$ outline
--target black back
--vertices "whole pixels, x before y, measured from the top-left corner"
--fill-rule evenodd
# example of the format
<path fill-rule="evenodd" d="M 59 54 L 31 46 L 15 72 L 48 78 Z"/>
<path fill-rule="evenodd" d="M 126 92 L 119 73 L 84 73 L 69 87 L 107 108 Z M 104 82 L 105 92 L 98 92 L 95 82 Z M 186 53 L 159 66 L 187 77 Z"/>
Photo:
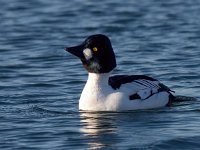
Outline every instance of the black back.
<path fill-rule="evenodd" d="M 109 84 L 113 89 L 117 89 L 120 88 L 121 85 L 124 84 L 132 82 L 135 80 L 145 79 L 146 80 L 153 81 L 157 81 L 156 79 L 149 77 L 145 75 L 115 75 L 117 76 L 113 76 L 109 78 Z"/>

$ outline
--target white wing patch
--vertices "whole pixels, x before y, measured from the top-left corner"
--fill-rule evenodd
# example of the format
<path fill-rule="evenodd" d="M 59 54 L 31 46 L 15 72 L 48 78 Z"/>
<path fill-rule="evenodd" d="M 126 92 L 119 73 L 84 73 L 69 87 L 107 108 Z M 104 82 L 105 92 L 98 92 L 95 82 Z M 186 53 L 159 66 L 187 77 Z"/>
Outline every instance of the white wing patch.
<path fill-rule="evenodd" d="M 137 81 L 133 81 L 135 82 L 139 85 L 137 86 L 141 86 L 140 87 L 137 93 L 142 100 L 144 100 L 148 98 L 153 95 L 153 94 L 158 93 L 158 89 L 160 88 L 158 84 L 160 82 L 156 81 L 142 80 L 135 80 Z M 142 86 L 142 90 L 141 88 Z"/>
<path fill-rule="evenodd" d="M 129 99 L 132 100 L 134 100 L 139 99 L 144 100 L 159 92 L 159 88 L 160 90 L 161 88 L 159 85 L 159 81 L 154 81 L 146 80 L 140 79 L 142 80 L 135 80 L 131 83 L 127 83 L 132 87 L 129 88 L 133 90 L 131 90 L 132 95 L 130 95 Z M 123 85 L 126 86 L 126 84 Z"/>
<path fill-rule="evenodd" d="M 126 75 L 117 75 L 110 78 L 109 79 L 109 84 L 114 90 L 118 90 L 123 92 L 124 93 L 128 96 L 129 96 L 129 100 L 146 100 L 155 94 L 157 94 L 161 92 L 165 92 L 169 94 L 171 92 L 173 92 L 168 87 L 161 83 L 159 81 L 147 76 L 143 75 L 134 75 L 130 76 Z"/>

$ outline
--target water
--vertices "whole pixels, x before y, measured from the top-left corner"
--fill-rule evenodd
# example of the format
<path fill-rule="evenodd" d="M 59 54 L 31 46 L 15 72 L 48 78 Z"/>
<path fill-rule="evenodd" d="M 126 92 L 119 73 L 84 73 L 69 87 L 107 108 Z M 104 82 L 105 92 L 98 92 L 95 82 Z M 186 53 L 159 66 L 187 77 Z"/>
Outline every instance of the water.
<path fill-rule="evenodd" d="M 0 2 L 1 7 L 0 14 L 0 118 L 0 149 L 20 149 L 54 149 L 58 150 L 71 149 L 193 149 L 200 149 L 200 126 L 200 101 L 200 56 L 200 1 L 194 0 L 186 1 L 180 0 L 162 1 L 150 0 L 122 1 L 118 0 L 108 1 L 101 1 L 77 0 L 71 1 L 59 0 L 55 1 L 33 0 L 9 0 Z M 63 50 L 64 47 L 78 44 L 87 36 L 96 33 L 102 33 L 108 35 L 111 39 L 117 58 L 118 67 L 114 70 L 114 74 L 146 74 L 158 79 L 167 85 L 179 95 L 194 97 L 198 100 L 178 103 L 171 107 L 152 110 L 117 113 L 86 113 L 78 111 L 78 101 L 87 77 L 87 73 L 77 59 Z"/>

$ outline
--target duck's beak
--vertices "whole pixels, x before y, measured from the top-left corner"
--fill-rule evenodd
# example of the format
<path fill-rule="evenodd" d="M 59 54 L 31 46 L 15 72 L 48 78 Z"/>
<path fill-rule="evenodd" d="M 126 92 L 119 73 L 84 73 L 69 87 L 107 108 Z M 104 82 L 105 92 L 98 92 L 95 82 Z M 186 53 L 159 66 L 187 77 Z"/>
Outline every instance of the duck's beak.
<path fill-rule="evenodd" d="M 83 52 L 84 48 L 84 44 L 79 44 L 81 45 L 70 47 L 66 47 L 65 50 L 70 53 L 76 56 L 82 60 L 83 58 L 84 60 L 84 56 Z"/>

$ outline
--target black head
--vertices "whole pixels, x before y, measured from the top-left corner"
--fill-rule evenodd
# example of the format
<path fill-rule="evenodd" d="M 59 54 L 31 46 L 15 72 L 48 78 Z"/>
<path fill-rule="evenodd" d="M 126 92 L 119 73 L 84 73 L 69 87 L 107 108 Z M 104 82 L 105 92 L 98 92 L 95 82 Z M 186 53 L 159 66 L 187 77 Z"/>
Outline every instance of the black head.
<path fill-rule="evenodd" d="M 107 73 L 114 69 L 116 67 L 116 63 L 115 56 L 111 43 L 108 37 L 104 35 L 100 34 L 96 34 L 98 35 L 93 35 L 88 37 L 83 43 L 77 46 L 71 47 L 67 47 L 65 50 L 78 57 L 82 62 L 87 71 L 93 73 Z"/>

